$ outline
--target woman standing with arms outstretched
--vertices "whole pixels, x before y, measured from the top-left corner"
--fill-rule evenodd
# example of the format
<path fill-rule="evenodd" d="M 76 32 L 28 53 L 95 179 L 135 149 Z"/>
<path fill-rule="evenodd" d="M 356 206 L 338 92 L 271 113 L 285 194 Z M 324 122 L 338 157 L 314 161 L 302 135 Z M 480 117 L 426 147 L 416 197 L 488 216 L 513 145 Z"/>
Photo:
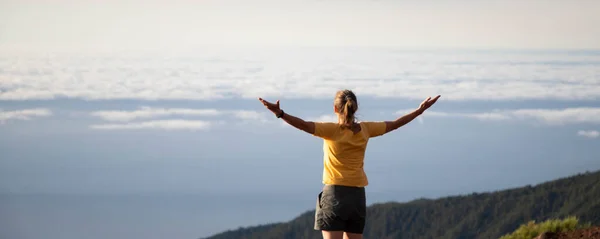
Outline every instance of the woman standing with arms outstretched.
<path fill-rule="evenodd" d="M 376 137 L 394 130 L 410 122 L 435 103 L 440 96 L 433 98 L 429 97 L 421 103 L 417 109 L 393 121 L 365 122 L 357 122 L 354 115 L 358 109 L 358 103 L 357 98 L 351 90 L 342 90 L 337 92 L 334 101 L 334 111 L 338 117 L 338 122 L 316 122 L 306 121 L 286 113 L 280 108 L 279 99 L 275 104 L 259 98 L 263 105 L 281 119 L 294 127 L 324 140 L 323 150 L 324 152 L 323 189 L 317 198 L 314 229 L 321 230 L 324 239 L 361 239 L 365 225 L 366 213 L 366 204 L 365 187 L 369 184 L 363 168 L 365 151 L 369 138 Z"/>

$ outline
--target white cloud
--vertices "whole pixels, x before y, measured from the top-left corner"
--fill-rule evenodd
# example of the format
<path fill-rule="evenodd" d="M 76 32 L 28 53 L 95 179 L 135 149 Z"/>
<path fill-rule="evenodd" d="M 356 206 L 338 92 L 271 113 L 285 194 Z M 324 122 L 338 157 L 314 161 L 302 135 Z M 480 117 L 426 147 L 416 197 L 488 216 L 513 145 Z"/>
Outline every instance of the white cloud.
<path fill-rule="evenodd" d="M 510 100 L 519 99 L 596 100 L 600 98 L 600 53 L 576 54 L 569 52 L 513 52 L 491 51 L 487 52 L 461 51 L 403 51 L 395 49 L 342 48 L 258 49 L 230 50 L 206 49 L 199 54 L 193 51 L 166 56 L 158 54 L 139 55 L 133 54 L 70 54 L 51 56 L 31 54 L 31 55 L 0 56 L 0 100 L 14 100 L 72 98 L 92 100 L 107 99 L 137 99 L 150 100 L 171 99 L 204 100 L 237 97 L 252 99 L 257 97 L 280 98 L 312 98 L 331 99 L 336 90 L 343 88 L 353 89 L 360 96 L 407 98 L 421 100 L 430 95 L 441 94 L 444 100 Z"/>
<path fill-rule="evenodd" d="M 321 122 L 338 122 L 338 119 L 336 115 L 334 114 L 325 114 L 327 115 L 323 115 L 316 117 L 312 117 L 307 119 L 308 121 Z"/>
<path fill-rule="evenodd" d="M 100 111 L 92 112 L 91 115 L 98 117 L 108 121 L 123 121 L 121 122 L 131 121 L 137 119 L 143 119 L 177 115 L 184 116 L 214 116 L 219 115 L 222 113 L 215 109 L 196 109 L 174 108 L 160 108 L 142 107 L 138 110 L 130 111 Z"/>
<path fill-rule="evenodd" d="M 130 122 L 126 124 L 102 124 L 89 126 L 94 129 L 114 130 L 121 129 L 150 129 L 154 128 L 171 129 L 204 129 L 215 124 L 225 123 L 224 119 L 207 121 L 201 120 L 186 120 L 179 118 L 174 118 L 159 120 L 136 122 L 139 119 L 152 119 L 171 116 L 190 116 L 206 118 L 207 117 L 215 118 L 217 116 L 228 116 L 230 120 L 235 119 L 234 123 L 240 123 L 244 124 L 253 123 L 264 123 L 269 121 L 263 113 L 247 110 L 230 110 L 208 109 L 176 108 L 163 108 L 141 107 L 139 109 L 128 111 L 99 111 L 91 112 L 90 115 L 98 117 L 106 121 L 121 122 Z"/>
<path fill-rule="evenodd" d="M 475 113 L 452 113 L 442 112 L 430 111 L 432 112 L 427 112 L 423 115 L 429 116 L 444 117 L 456 117 L 471 118 L 481 120 L 493 120 L 497 121 L 511 119 L 508 115 L 498 112 Z"/>
<path fill-rule="evenodd" d="M 447 117 L 470 118 L 481 120 L 532 120 L 544 123 L 550 125 L 576 124 L 581 123 L 596 124 L 600 124 L 600 108 L 586 107 L 580 107 L 578 108 L 552 109 L 528 109 L 506 110 L 496 110 L 491 112 L 475 113 L 444 112 L 428 111 L 423 114 L 424 117 L 430 116 L 437 117 Z M 401 110 L 396 112 L 396 114 L 403 114 L 407 112 L 407 110 Z"/>
<path fill-rule="evenodd" d="M 205 130 L 209 129 L 212 125 L 212 123 L 207 121 L 193 120 L 157 120 L 155 121 L 151 121 L 137 122 L 122 124 L 107 124 L 91 125 L 90 128 L 98 130 L 128 130 L 151 129 L 178 130 Z"/>
<path fill-rule="evenodd" d="M 583 130 L 581 130 L 577 132 L 577 135 L 584 137 L 591 138 L 596 138 L 600 136 L 600 132 L 595 130 L 591 130 L 587 131 Z"/>
<path fill-rule="evenodd" d="M 268 122 L 268 120 L 266 117 L 265 113 L 260 113 L 255 111 L 243 110 L 236 110 L 232 111 L 225 111 L 235 115 L 233 116 L 244 121 L 264 122 Z"/>
<path fill-rule="evenodd" d="M 4 111 L 0 109 L 0 123 L 3 123 L 10 120 L 29 120 L 33 118 L 38 117 L 50 116 L 52 113 L 49 109 L 39 108 L 35 108 L 33 109 L 16 110 L 12 111 Z"/>
<path fill-rule="evenodd" d="M 569 108 L 557 110 L 547 109 L 528 109 L 518 110 L 511 112 L 514 117 L 523 118 L 531 118 L 551 124 L 555 124 L 559 125 L 563 124 L 584 123 L 592 123 L 596 124 L 600 123 L 600 108 L 584 107 L 579 108 Z"/>

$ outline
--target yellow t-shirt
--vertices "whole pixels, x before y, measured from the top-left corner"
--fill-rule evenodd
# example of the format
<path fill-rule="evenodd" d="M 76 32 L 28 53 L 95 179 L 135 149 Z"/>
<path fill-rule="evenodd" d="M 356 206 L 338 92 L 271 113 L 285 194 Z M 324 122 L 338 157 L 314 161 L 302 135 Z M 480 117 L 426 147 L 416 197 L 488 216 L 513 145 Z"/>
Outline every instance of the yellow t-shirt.
<path fill-rule="evenodd" d="M 363 168 L 365 151 L 370 138 L 379 136 L 384 134 L 386 129 L 386 122 L 360 122 L 361 131 L 355 134 L 349 129 L 342 129 L 338 123 L 328 122 L 315 122 L 315 130 L 314 135 L 323 139 L 324 162 L 323 179 L 323 184 L 330 184 L 348 186 L 363 187 L 368 185 L 368 180 Z"/>

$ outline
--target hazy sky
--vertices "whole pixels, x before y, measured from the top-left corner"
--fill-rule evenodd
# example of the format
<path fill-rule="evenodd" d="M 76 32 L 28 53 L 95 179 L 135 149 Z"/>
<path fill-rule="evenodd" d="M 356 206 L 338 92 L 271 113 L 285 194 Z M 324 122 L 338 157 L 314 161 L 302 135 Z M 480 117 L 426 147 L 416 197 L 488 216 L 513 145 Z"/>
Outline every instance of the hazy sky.
<path fill-rule="evenodd" d="M 193 46 L 206 45 L 272 45 L 348 46 L 453 47 L 546 48 L 600 48 L 600 13 L 600 1 L 586 0 L 557 1 L 553 0 L 503 1 L 408 1 L 364 0 L 340 1 L 318 0 L 294 1 L 287 0 L 271 1 L 262 0 L 174 1 L 14 1 L 1 0 L 0 5 L 0 43 L 13 49 L 16 45 L 26 48 L 56 46 L 63 47 L 152 48 L 171 48 L 188 49 Z"/>

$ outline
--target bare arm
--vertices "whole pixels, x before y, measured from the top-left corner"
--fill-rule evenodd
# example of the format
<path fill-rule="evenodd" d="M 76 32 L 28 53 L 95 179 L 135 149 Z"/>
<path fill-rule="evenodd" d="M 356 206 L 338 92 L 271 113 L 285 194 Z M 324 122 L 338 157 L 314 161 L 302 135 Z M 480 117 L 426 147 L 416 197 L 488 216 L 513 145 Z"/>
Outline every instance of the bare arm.
<path fill-rule="evenodd" d="M 306 121 L 300 118 L 291 115 L 286 113 L 283 113 L 282 117 L 281 117 L 285 122 L 294 127 L 310 134 L 314 134 L 315 130 L 315 126 L 313 122 L 309 121 Z"/>
<path fill-rule="evenodd" d="M 420 115 L 432 105 L 439 99 L 440 95 L 438 95 L 433 99 L 432 100 L 430 96 L 421 103 L 419 108 L 411 112 L 400 117 L 393 121 L 386 121 L 386 133 L 397 129 L 405 125 L 413 120 Z"/>
<path fill-rule="evenodd" d="M 386 121 L 386 133 L 397 129 L 405 125 L 410 122 L 423 113 L 424 110 L 420 109 L 418 109 L 411 112 L 400 117 L 393 121 Z"/>
<path fill-rule="evenodd" d="M 281 117 L 285 122 L 294 127 L 310 134 L 314 134 L 315 132 L 315 125 L 314 123 L 310 121 L 306 121 L 302 119 L 288 114 L 281 110 L 279 106 L 279 100 L 277 100 L 275 104 L 269 102 L 261 98 L 258 99 L 263 103 L 264 107 L 265 106 L 272 112 L 276 115 Z"/>

